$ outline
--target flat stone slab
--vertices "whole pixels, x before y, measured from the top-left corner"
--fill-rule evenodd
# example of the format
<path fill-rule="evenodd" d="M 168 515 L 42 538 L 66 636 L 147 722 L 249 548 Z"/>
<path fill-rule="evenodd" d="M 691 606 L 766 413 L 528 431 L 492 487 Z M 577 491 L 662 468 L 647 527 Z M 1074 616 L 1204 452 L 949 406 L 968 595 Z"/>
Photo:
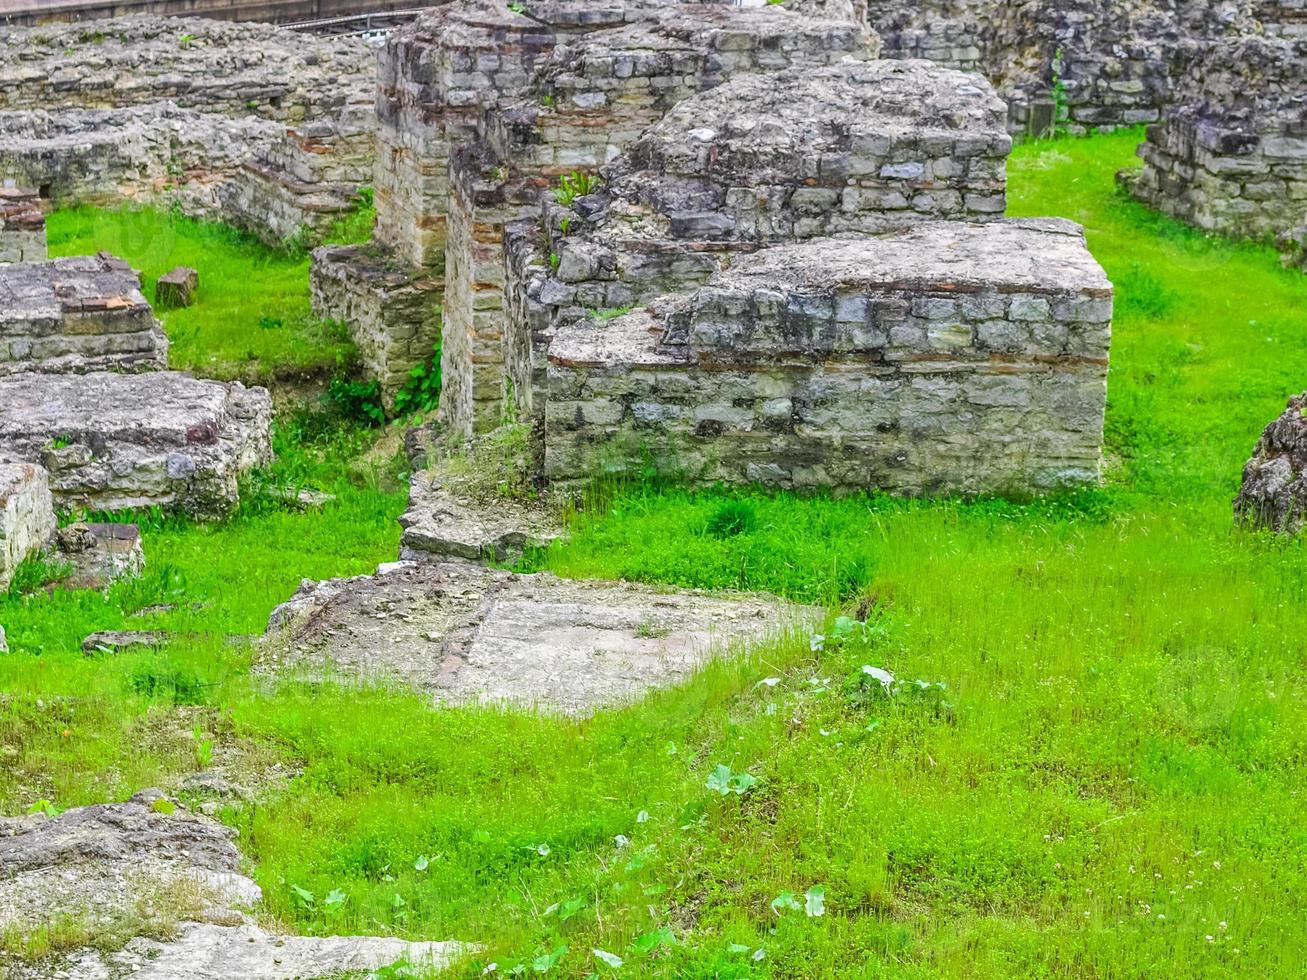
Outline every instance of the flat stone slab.
<path fill-rule="evenodd" d="M 0 265 L 0 375 L 25 371 L 154 370 L 166 367 L 168 340 L 142 293 L 138 274 L 124 261 L 104 252 L 94 255 Z"/>
<path fill-rule="evenodd" d="M 376 969 L 403 959 L 420 966 L 441 968 L 468 948 L 456 943 L 411 942 L 385 937 L 279 937 L 252 923 L 245 913 L 263 898 L 259 886 L 244 874 L 234 829 L 187 810 L 157 790 L 144 790 L 125 802 L 73 808 L 51 818 L 42 813 L 0 820 L 0 928 L 23 930 L 63 914 L 83 916 L 108 925 L 125 914 L 136 915 L 143 930 L 152 923 L 177 924 L 177 934 L 165 942 L 140 936 L 112 954 L 92 948 L 76 950 L 60 961 L 15 966 L 9 975 L 20 978 L 57 976 L 77 980 L 106 980 L 129 977 L 204 980 L 281 980 L 338 976 L 346 972 Z"/>
<path fill-rule="evenodd" d="M 56 524 L 47 472 L 43 467 L 30 463 L 0 463 L 0 589 L 6 588 L 19 564 L 42 549 L 50 536 L 55 532 Z"/>
<path fill-rule="evenodd" d="M 58 506 L 101 511 L 159 506 L 203 518 L 224 516 L 238 504 L 238 475 L 270 459 L 271 399 L 266 389 L 193 378 L 188 373 L 163 371 L 135 375 L 101 372 L 83 375 L 21 374 L 0 378 L 0 459 L 40 462 L 50 471 L 51 488 Z"/>
<path fill-rule="evenodd" d="M 652 688 L 682 682 L 715 655 L 821 619 L 822 611 L 758 594 L 717 595 L 700 591 L 668 590 L 622 582 L 562 579 L 546 573 L 521 575 L 464 562 L 400 563 L 383 566 L 376 575 L 304 583 L 290 601 L 275 609 L 255 661 L 261 671 L 300 667 L 311 672 L 364 680 L 393 679 L 427 692 L 441 703 L 506 703 L 572 714 L 631 701 Z"/>

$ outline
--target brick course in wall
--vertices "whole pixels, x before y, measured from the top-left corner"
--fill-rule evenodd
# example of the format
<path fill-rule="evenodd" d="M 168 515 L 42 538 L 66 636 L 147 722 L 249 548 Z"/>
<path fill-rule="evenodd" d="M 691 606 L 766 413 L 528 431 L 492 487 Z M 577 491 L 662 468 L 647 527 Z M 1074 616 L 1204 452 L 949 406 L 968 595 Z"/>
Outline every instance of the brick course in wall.
<path fill-rule="evenodd" d="M 0 186 L 0 263 L 31 262 L 45 259 L 47 254 L 47 244 L 44 212 L 41 208 L 38 190 L 31 188 Z"/>

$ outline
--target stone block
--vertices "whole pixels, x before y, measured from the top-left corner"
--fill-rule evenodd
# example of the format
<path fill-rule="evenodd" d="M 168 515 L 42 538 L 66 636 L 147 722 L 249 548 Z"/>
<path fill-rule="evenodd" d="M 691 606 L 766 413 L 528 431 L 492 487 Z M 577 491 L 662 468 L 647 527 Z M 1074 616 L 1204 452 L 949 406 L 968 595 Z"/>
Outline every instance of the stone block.
<path fill-rule="evenodd" d="M 166 367 L 168 340 L 140 290 L 139 277 L 127 263 L 106 253 L 0 266 L 0 376 L 27 371 L 52 372 L 79 372 L 108 369 L 123 371 L 150 370 Z"/>
<path fill-rule="evenodd" d="M 194 378 L 182 372 L 160 371 L 133 375 L 107 372 L 72 375 L 26 373 L 0 378 L 0 458 L 41 464 L 49 471 L 50 487 L 60 508 L 104 511 L 158 506 L 204 519 L 228 515 L 237 505 L 239 475 L 270 460 L 271 401 L 266 389 Z"/>
<path fill-rule="evenodd" d="M 55 531 L 56 522 L 47 472 L 41 466 L 30 463 L 0 462 L 0 590 L 7 588 L 17 567 L 25 560 L 39 554 Z"/>
<path fill-rule="evenodd" d="M 1284 412 L 1267 426 L 1243 470 L 1241 489 L 1234 503 L 1236 518 L 1248 524 L 1292 536 L 1307 530 L 1307 392 L 1290 398 Z"/>

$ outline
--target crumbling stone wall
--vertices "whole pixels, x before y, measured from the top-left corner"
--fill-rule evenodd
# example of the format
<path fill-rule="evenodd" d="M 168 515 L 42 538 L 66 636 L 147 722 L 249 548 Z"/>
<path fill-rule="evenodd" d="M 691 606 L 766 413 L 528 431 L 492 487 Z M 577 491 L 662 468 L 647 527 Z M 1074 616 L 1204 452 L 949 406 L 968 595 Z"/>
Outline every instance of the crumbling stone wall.
<path fill-rule="evenodd" d="M 41 262 L 0 265 L 0 376 L 27 371 L 52 372 L 80 372 L 109 369 L 125 372 L 166 368 L 168 341 L 140 289 L 139 276 L 126 262 L 104 253 L 94 256 L 63 258 Z"/>
<path fill-rule="evenodd" d="M 38 191 L 30 188 L 0 186 L 0 264 L 43 260 L 47 253 L 47 245 L 44 212 L 40 208 Z"/>
<path fill-rule="evenodd" d="M 36 464 L 0 462 L 0 590 L 8 587 L 17 568 L 22 562 L 40 551 L 57 528 L 46 470 Z"/>
<path fill-rule="evenodd" d="M 227 24 L 204 20 L 135 16 L 112 20 L 9 31 L 0 44 L 0 178 L 39 187 L 46 196 L 103 203 L 161 198 L 195 216 L 220 218 L 255 233 L 271 244 L 320 238 L 341 215 L 355 205 L 357 188 L 370 183 L 375 150 L 375 60 L 371 49 L 357 40 L 319 38 L 259 25 Z"/>
<path fill-rule="evenodd" d="M 1077 133 L 1158 120 L 1161 109 L 1170 102 L 1178 73 L 1183 71 L 1185 46 L 1223 38 L 1275 32 L 1286 6 L 1298 0 L 1230 0 L 1218 4 L 1205 0 L 1024 0 L 1008 3 L 974 0 L 868 0 L 868 23 L 884 37 L 888 57 L 926 57 L 949 66 L 982 71 L 1009 104 L 1012 131 L 1039 134 L 1056 125 Z"/>
<path fill-rule="evenodd" d="M 1307 392 L 1290 397 L 1284 412 L 1267 426 L 1244 467 L 1240 491 L 1234 502 L 1235 518 L 1247 524 L 1292 536 L 1307 530 Z"/>
<path fill-rule="evenodd" d="M 1307 224 L 1307 91 L 1307 40 L 1246 38 L 1195 50 L 1179 88 L 1184 97 L 1166 111 L 1163 121 L 1149 128 L 1146 141 L 1138 148 L 1145 165 L 1141 172 L 1123 175 L 1137 197 L 1155 208 L 1204 229 L 1260 238 L 1290 232 Z"/>
<path fill-rule="evenodd" d="M 310 282 L 313 312 L 348 324 L 359 358 L 370 376 L 379 380 L 386 410 L 393 409 L 395 395 L 415 368 L 430 363 L 441 337 L 440 280 L 425 277 L 374 245 L 318 248 L 313 254 L 313 270 Z"/>
<path fill-rule="evenodd" d="M 927 221 L 911 231 L 846 238 L 823 238 L 767 248 L 715 276 L 692 294 L 602 323 L 582 318 L 561 326 L 550 344 L 545 425 L 545 474 L 564 484 L 648 460 L 693 482 L 755 483 L 788 488 L 886 489 L 900 493 L 983 492 L 1041 489 L 1093 481 L 1098 477 L 1111 312 L 1111 286 L 1084 246 L 1081 230 L 1069 222 L 1049 220 L 969 224 Z"/>

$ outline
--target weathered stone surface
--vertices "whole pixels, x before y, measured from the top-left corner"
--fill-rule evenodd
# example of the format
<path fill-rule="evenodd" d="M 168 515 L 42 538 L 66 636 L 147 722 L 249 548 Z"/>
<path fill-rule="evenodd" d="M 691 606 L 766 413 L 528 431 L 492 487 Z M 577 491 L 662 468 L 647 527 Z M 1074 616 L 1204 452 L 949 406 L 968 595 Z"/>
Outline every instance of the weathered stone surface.
<path fill-rule="evenodd" d="M 47 246 L 44 214 L 40 207 L 38 190 L 31 188 L 0 186 L 0 264 L 16 262 L 32 262 L 44 260 L 47 256 Z"/>
<path fill-rule="evenodd" d="M 346 323 L 366 373 L 380 382 L 384 407 L 391 411 L 396 393 L 408 380 L 413 370 L 432 361 L 441 339 L 443 279 L 416 270 L 371 246 L 327 246 L 313 251 L 310 278 L 311 301 L 314 314 Z"/>
<path fill-rule="evenodd" d="M 1307 75 L 1307 39 L 1246 38 L 1194 48 L 1175 96 L 1159 124 L 1149 127 L 1146 141 L 1138 148 L 1145 165 L 1141 171 L 1125 171 L 1121 176 L 1137 197 L 1165 213 L 1207 230 L 1259 238 L 1286 235 L 1291 245 L 1293 230 L 1307 223 L 1307 113 L 1303 80 Z"/>
<path fill-rule="evenodd" d="M 20 931 L 68 914 L 139 933 L 176 925 L 176 935 L 164 941 L 137 937 L 119 952 L 79 949 L 58 961 L 27 965 L 0 961 L 9 975 L 24 980 L 57 976 L 79 980 L 119 980 L 126 977 L 201 980 L 285 980 L 337 976 L 349 971 L 376 969 L 402 959 L 433 969 L 444 965 L 466 948 L 456 943 L 413 943 L 391 938 L 276 936 L 248 921 L 245 911 L 262 899 L 260 889 L 243 871 L 232 828 L 191 813 L 156 790 L 144 790 L 125 802 L 73 808 L 51 818 L 43 814 L 0 819 L 0 929 Z"/>
<path fill-rule="evenodd" d="M 716 653 L 762 640 L 792 626 L 811 623 L 821 612 L 759 595 L 718 596 L 702 592 L 668 591 L 628 583 L 566 580 L 547 574 L 520 575 L 463 562 L 400 563 L 382 567 L 375 576 L 305 583 L 291 600 L 274 610 L 257 660 L 260 670 L 296 667 L 360 680 L 392 678 L 431 694 L 438 702 L 506 702 L 575 714 L 627 701 L 654 687 L 683 681 Z"/>
<path fill-rule="evenodd" d="M 0 463 L 0 590 L 7 588 L 18 565 L 26 559 L 39 553 L 55 530 L 56 524 L 47 472 L 43 467 L 29 463 Z"/>
<path fill-rule="evenodd" d="M 0 653 L 5 653 L 9 652 L 9 647 L 7 641 L 7 637 L 3 626 L 0 626 Z"/>
<path fill-rule="evenodd" d="M 109 369 L 121 371 L 150 370 L 166 367 L 168 340 L 141 292 L 139 276 L 127 263 L 104 252 L 94 255 L 0 266 L 0 376 L 27 371 L 50 372 L 80 372 Z"/>
<path fill-rule="evenodd" d="M 156 282 L 156 303 L 162 308 L 189 307 L 194 301 L 194 296 L 199 284 L 199 275 L 197 270 L 187 267 L 176 267 L 158 278 Z"/>
<path fill-rule="evenodd" d="M 239 474 L 270 459 L 271 400 L 266 389 L 198 379 L 181 372 L 162 371 L 131 375 L 102 372 L 79 375 L 16 374 L 0 379 L 0 458 L 42 463 L 50 472 L 51 488 L 60 507 L 100 510 L 161 506 L 205 518 L 225 515 L 237 505 Z"/>
<path fill-rule="evenodd" d="M 651 458 L 670 472 L 697 482 L 759 483 L 782 487 L 880 488 L 902 493 L 1015 492 L 1094 482 L 1099 472 L 1111 314 L 1111 285 L 1084 245 L 1082 230 L 1071 222 L 1047 219 L 970 224 L 929 221 L 908 232 L 821 239 L 767 248 L 714 276 L 694 292 L 609 321 L 579 320 L 559 327 L 548 348 L 549 382 L 545 421 L 545 473 L 553 482 L 583 480 Z"/>
<path fill-rule="evenodd" d="M 1289 535 L 1297 535 L 1307 528 L 1307 391 L 1289 399 L 1286 410 L 1268 425 L 1243 470 L 1242 485 L 1234 504 L 1236 517 L 1244 522 Z"/>
<path fill-rule="evenodd" d="M 0 108 L 130 106 L 171 100 L 188 107 L 231 115 L 254 115 L 293 121 L 342 109 L 361 92 L 369 94 L 374 75 L 375 53 L 363 39 L 280 30 L 271 25 L 140 14 L 116 18 L 24 28 L 0 28 Z"/>
<path fill-rule="evenodd" d="M 134 524 L 77 522 L 59 529 L 53 536 L 50 557 L 52 563 L 70 568 L 68 576 L 59 581 L 63 588 L 102 590 L 120 578 L 139 576 L 145 567 L 145 557 L 138 528 Z"/>
<path fill-rule="evenodd" d="M 603 311 L 607 314 L 697 286 L 760 244 L 848 232 L 870 232 L 952 217 L 991 221 L 1002 216 L 1005 199 L 1005 162 L 1012 142 L 1004 130 L 1001 104 L 983 78 L 921 62 L 877 61 L 791 69 L 766 76 L 743 76 L 681 103 L 603 171 L 604 188 L 563 206 L 545 199 L 542 220 L 511 225 L 507 248 L 508 332 L 504 342 L 505 367 L 522 414 L 539 416 L 544 401 L 545 351 L 557 325 Z"/>
<path fill-rule="evenodd" d="M 867 0 L 867 22 L 884 37 L 886 56 L 924 58 L 955 67 L 980 71 L 992 80 L 1009 106 L 1012 130 L 1039 134 L 1057 125 L 1077 133 L 1155 121 L 1174 93 L 1184 96 L 1184 84 L 1180 79 L 1187 46 L 1229 37 L 1277 32 L 1281 21 L 1292 19 L 1278 4 L 1244 0 L 1213 3 L 1208 0 L 1028 0 L 1016 4 L 989 0 Z M 1063 119 L 1053 119 L 1060 107 Z"/>

